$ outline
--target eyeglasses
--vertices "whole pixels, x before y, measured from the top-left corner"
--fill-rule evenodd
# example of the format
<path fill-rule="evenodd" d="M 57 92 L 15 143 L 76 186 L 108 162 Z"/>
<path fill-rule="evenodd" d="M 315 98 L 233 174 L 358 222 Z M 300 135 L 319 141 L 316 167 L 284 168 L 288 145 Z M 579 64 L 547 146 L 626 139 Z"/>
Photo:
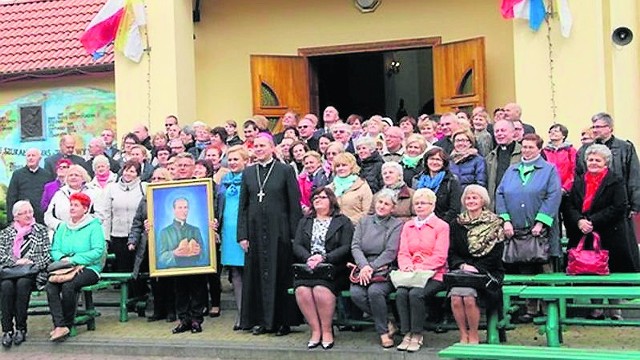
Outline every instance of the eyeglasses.
<path fill-rule="evenodd" d="M 299 129 L 305 129 L 311 127 L 308 125 L 300 125 L 296 127 Z"/>
<path fill-rule="evenodd" d="M 133 142 L 125 142 L 125 144 L 130 145 L 134 145 L 137 143 Z"/>
<path fill-rule="evenodd" d="M 32 210 L 25 210 L 18 212 L 17 215 L 19 216 L 30 215 L 31 215 L 35 212 Z"/>
<path fill-rule="evenodd" d="M 59 168 L 57 169 L 67 169 L 70 167 L 66 165 L 61 165 L 57 167 Z"/>
<path fill-rule="evenodd" d="M 428 205 L 433 205 L 433 202 L 420 201 L 416 201 L 415 203 L 414 201 L 414 205 L 423 205 L 421 206 Z"/>
<path fill-rule="evenodd" d="M 593 125 L 592 124 L 591 129 L 600 129 L 609 127 L 609 125 Z"/>
<path fill-rule="evenodd" d="M 470 141 L 469 139 L 463 138 L 457 138 L 453 141 L 456 143 L 469 143 Z"/>
<path fill-rule="evenodd" d="M 328 196 L 324 195 L 318 195 L 313 197 L 313 201 L 324 199 L 328 199 Z"/>
<path fill-rule="evenodd" d="M 152 177 L 151 180 L 154 181 L 162 180 L 166 180 L 166 178 L 164 177 Z"/>

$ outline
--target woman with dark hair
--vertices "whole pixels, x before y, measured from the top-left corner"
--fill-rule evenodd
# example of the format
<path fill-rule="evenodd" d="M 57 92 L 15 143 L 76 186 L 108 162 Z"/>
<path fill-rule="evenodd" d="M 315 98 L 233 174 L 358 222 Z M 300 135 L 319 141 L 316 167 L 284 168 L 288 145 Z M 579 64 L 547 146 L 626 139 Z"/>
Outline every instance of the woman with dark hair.
<path fill-rule="evenodd" d="M 300 141 L 300 135 L 298 129 L 294 126 L 288 126 L 290 127 L 286 127 L 283 131 L 283 138 L 290 138 L 294 140 L 295 141 Z"/>
<path fill-rule="evenodd" d="M 576 168 L 576 156 L 577 152 L 575 148 L 569 143 L 566 140 L 568 136 L 568 130 L 563 124 L 553 124 L 549 129 L 549 141 L 542 151 L 546 161 L 556 166 L 561 181 L 563 194 L 568 194 L 573 185 L 574 175 Z"/>
<path fill-rule="evenodd" d="M 149 268 L 148 263 L 148 239 L 149 225 L 147 213 L 147 201 L 145 196 L 140 201 L 133 219 L 129 235 L 127 244 L 129 251 L 135 251 L 135 260 L 132 275 L 136 280 L 141 272 L 148 272 Z M 152 322 L 165 319 L 169 322 L 176 321 L 175 308 L 175 291 L 173 287 L 174 278 L 170 277 L 162 277 L 160 278 L 151 278 L 150 280 L 153 297 L 153 314 L 147 318 L 147 322 Z M 152 174 L 151 183 L 167 182 L 173 180 L 167 168 L 156 168 Z"/>
<path fill-rule="evenodd" d="M 398 126 L 403 130 L 405 140 L 407 138 L 416 132 L 417 128 L 417 123 L 415 119 L 413 117 L 409 116 L 405 116 L 400 119 Z"/>
<path fill-rule="evenodd" d="M 308 145 L 301 141 L 294 141 L 289 148 L 289 159 L 291 160 L 290 164 L 295 170 L 296 177 L 300 175 L 304 169 L 303 157 L 310 149 Z"/>
<path fill-rule="evenodd" d="M 449 171 L 449 157 L 441 147 L 433 147 L 425 153 L 423 161 L 426 166 L 425 170 L 419 175 L 414 178 L 413 185 L 414 189 L 428 188 L 436 194 L 435 215 L 449 224 L 457 217 L 460 212 L 460 203 L 461 189 L 458 181 L 454 174 Z"/>
<path fill-rule="evenodd" d="M 350 219 L 341 214 L 337 199 L 332 190 L 326 187 L 315 189 L 312 195 L 312 203 L 310 215 L 301 219 L 298 225 L 293 245 L 293 253 L 296 262 L 303 263 L 314 273 L 326 272 L 332 274 L 331 278 L 327 277 L 311 277 L 304 279 L 297 277 L 294 281 L 295 295 L 298 305 L 309 325 L 311 332 L 311 336 L 307 345 L 310 350 L 321 345 L 325 350 L 332 349 L 334 342 L 332 324 L 337 294 L 348 287 L 348 276 L 346 264 L 350 257 L 350 247 L 354 229 Z M 321 271 L 322 266 L 327 270 Z"/>
<path fill-rule="evenodd" d="M 335 141 L 331 134 L 325 133 L 320 136 L 318 140 L 318 152 L 324 157 L 325 157 L 326 151 L 330 144 Z"/>
<path fill-rule="evenodd" d="M 475 184 L 485 187 L 487 186 L 487 176 L 485 164 L 485 159 L 479 153 L 475 146 L 476 142 L 473 133 L 467 129 L 462 129 L 452 133 L 452 140 L 454 144 L 454 148 L 450 155 L 452 162 L 450 165 L 451 172 L 456 176 L 460 183 L 462 190 L 468 185 Z"/>
<path fill-rule="evenodd" d="M 329 184 L 327 174 L 322 167 L 322 157 L 317 151 L 309 151 L 303 155 L 304 170 L 298 177 L 297 181 L 301 196 L 300 202 L 304 215 L 308 215 L 311 207 L 311 194 L 317 189 L 325 186 Z"/>
<path fill-rule="evenodd" d="M 509 247 L 509 239 L 515 236 L 521 241 L 534 242 L 546 239 L 548 247 L 543 255 L 549 257 L 559 257 L 561 253 L 559 238 L 559 228 L 556 224 L 558 220 L 558 213 L 562 196 L 560 180 L 556 168 L 544 160 L 541 156 L 543 141 L 541 137 L 535 134 L 526 134 L 522 141 L 522 161 L 508 167 L 496 191 L 496 212 L 504 221 L 504 233 L 506 240 L 505 247 Z M 509 259 L 505 256 L 505 261 L 508 273 L 534 275 L 544 272 L 544 266 L 548 267 L 548 261 L 536 260 Z M 527 301 L 526 312 L 517 319 L 522 323 L 532 322 L 538 311 L 538 301 Z"/>
<path fill-rule="evenodd" d="M 67 172 L 69 167 L 73 164 L 70 159 L 62 158 L 56 162 L 56 179 L 44 185 L 43 194 L 41 200 L 41 209 L 43 213 L 46 211 L 55 193 L 64 185 Z"/>
<path fill-rule="evenodd" d="M 211 165 L 211 170 L 212 175 L 206 177 L 212 177 L 215 183 L 218 184 L 220 183 L 222 178 L 230 171 L 226 166 L 227 164 L 227 153 L 228 149 L 224 150 L 224 151 L 219 147 L 215 145 L 209 145 L 203 152 L 203 159 L 209 161 Z M 196 161 L 196 165 L 198 164 Z"/>
<path fill-rule="evenodd" d="M 138 138 L 136 134 L 130 132 L 126 134 L 123 138 L 123 145 L 122 149 L 119 153 L 114 156 L 114 160 L 117 161 L 120 168 L 127 161 L 131 159 L 131 155 L 130 152 L 134 145 L 138 145 L 142 143 Z"/>
<path fill-rule="evenodd" d="M 211 162 L 211 161 L 203 159 L 196 161 L 193 173 L 194 178 L 198 179 L 205 178 L 212 178 L 213 176 L 213 166 Z"/>
<path fill-rule="evenodd" d="M 84 266 L 83 271 L 79 272 L 72 280 L 62 283 L 47 282 L 46 289 L 49 307 L 53 321 L 54 328 L 50 335 L 50 341 L 62 341 L 69 335 L 70 329 L 74 324 L 74 320 L 77 308 L 77 300 L 79 292 L 82 287 L 97 283 L 106 259 L 106 243 L 103 229 L 100 220 L 92 216 L 89 212 L 92 200 L 87 194 L 77 192 L 71 195 L 69 199 L 69 220 L 61 223 L 56 230 L 51 247 L 51 256 L 54 261 L 64 262 L 74 266 Z"/>

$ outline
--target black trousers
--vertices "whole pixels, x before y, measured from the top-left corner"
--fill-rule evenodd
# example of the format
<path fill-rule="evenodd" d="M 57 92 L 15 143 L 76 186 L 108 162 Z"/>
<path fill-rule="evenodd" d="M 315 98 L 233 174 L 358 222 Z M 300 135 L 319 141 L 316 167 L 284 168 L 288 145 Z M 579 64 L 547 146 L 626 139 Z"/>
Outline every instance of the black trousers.
<path fill-rule="evenodd" d="M 99 279 L 98 275 L 93 270 L 85 269 L 78 274 L 70 281 L 63 283 L 54 283 L 48 282 L 46 286 L 47 297 L 52 318 L 55 327 L 69 327 L 73 326 L 77 308 L 77 302 L 80 289 L 85 286 L 97 283 Z"/>
<path fill-rule="evenodd" d="M 187 276 L 176 277 L 176 307 L 177 315 L 181 322 L 188 323 L 195 322 L 202 323 L 204 319 L 204 315 L 207 307 L 207 279 L 206 275 L 189 275 Z"/>
<path fill-rule="evenodd" d="M 132 272 L 134 265 L 135 261 L 136 253 L 135 251 L 129 251 L 127 243 L 129 238 L 125 237 L 115 237 L 111 236 L 111 243 L 109 249 L 115 256 L 115 261 L 113 267 L 113 272 Z"/>
<path fill-rule="evenodd" d="M 421 334 L 423 329 L 426 315 L 426 302 L 440 291 L 445 289 L 444 283 L 433 279 L 430 279 L 424 288 L 411 288 L 401 287 L 396 290 L 396 304 L 400 320 L 401 332 L 408 333 Z"/>
<path fill-rule="evenodd" d="M 154 314 L 161 316 L 174 315 L 176 314 L 175 282 L 173 277 L 162 277 L 160 278 L 152 278 L 150 279 L 152 295 L 153 295 Z"/>
<path fill-rule="evenodd" d="M 15 319 L 15 330 L 27 330 L 27 314 L 30 296 L 32 290 L 35 283 L 35 279 L 28 277 L 2 280 L 0 284 L 0 303 L 2 314 L 1 322 L 3 332 L 12 332 L 14 329 L 14 317 Z"/>

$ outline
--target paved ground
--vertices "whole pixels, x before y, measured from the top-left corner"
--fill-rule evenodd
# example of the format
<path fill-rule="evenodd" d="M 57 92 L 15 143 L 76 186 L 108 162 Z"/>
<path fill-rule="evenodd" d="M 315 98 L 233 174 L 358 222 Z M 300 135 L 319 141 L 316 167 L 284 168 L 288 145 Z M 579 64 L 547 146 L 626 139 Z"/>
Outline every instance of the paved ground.
<path fill-rule="evenodd" d="M 79 329 L 79 335 L 61 344 L 52 344 L 47 341 L 51 323 L 50 316 L 30 316 L 29 321 L 29 339 L 22 346 L 0 352 L 0 359 L 27 359 L 31 360 L 50 359 L 77 360 L 98 359 L 143 359 L 150 358 L 161 360 L 178 357 L 194 359 L 233 359 L 276 358 L 280 360 L 326 357 L 346 359 L 400 359 L 408 358 L 435 359 L 437 351 L 457 341 L 458 334 L 455 330 L 444 334 L 425 333 L 426 348 L 414 355 L 409 356 L 394 350 L 384 350 L 379 347 L 377 337 L 371 328 L 361 332 L 336 332 L 336 347 L 328 352 L 320 349 L 306 351 L 308 335 L 306 326 L 297 327 L 290 336 L 278 337 L 271 335 L 254 336 L 249 333 L 231 331 L 236 312 L 229 309 L 223 310 L 221 317 L 214 319 L 207 318 L 203 324 L 204 333 L 171 335 L 172 324 L 164 322 L 147 323 L 145 318 L 138 318 L 133 312 L 128 323 L 119 323 L 116 308 L 99 308 L 104 315 L 97 320 L 97 331 L 89 332 L 84 327 Z M 602 328 L 573 326 L 564 333 L 565 345 L 573 347 L 640 350 L 640 328 Z M 530 325 L 522 325 L 508 332 L 509 343 L 514 344 L 545 346 L 545 337 L 537 334 L 537 327 Z M 225 305 L 229 305 L 229 295 L 225 294 Z M 113 297 L 115 292 L 99 295 Z"/>

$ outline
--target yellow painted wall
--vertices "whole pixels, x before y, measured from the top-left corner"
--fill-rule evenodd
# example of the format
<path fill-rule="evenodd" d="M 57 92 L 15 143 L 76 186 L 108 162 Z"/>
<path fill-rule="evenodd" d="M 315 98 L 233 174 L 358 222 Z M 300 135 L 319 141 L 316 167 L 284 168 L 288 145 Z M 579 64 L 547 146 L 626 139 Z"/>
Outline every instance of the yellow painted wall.
<path fill-rule="evenodd" d="M 0 84 L 0 104 L 7 104 L 18 98 L 33 92 L 40 91 L 44 91 L 51 88 L 60 87 L 91 87 L 111 91 L 115 91 L 114 78 L 114 73 L 89 76 L 74 76 L 55 79 L 43 79 L 22 81 Z"/>
<path fill-rule="evenodd" d="M 570 5 L 573 16 L 573 28 L 569 38 L 562 38 L 558 19 L 551 20 L 551 40 L 553 51 L 557 113 L 556 121 L 569 126 L 572 143 L 578 143 L 580 129 L 590 126 L 590 117 L 596 113 L 604 111 L 612 114 L 615 121 L 615 133 L 638 144 L 640 140 L 640 127 L 637 120 L 640 113 L 640 38 L 640 7 L 636 0 L 571 0 Z M 545 23 L 538 33 L 533 33 L 528 27 L 526 21 L 516 20 L 514 24 L 514 53 L 516 88 L 516 98 L 523 108 L 523 119 L 537 128 L 539 134 L 545 136 L 547 128 L 553 123 L 549 77 L 548 33 Z M 622 48 L 612 45 L 611 34 L 614 28 L 622 25 L 630 27 L 637 37 L 630 45 Z"/>
<path fill-rule="evenodd" d="M 321 1 L 273 0 L 261 3 L 250 0 L 218 0 L 202 2 L 202 21 L 195 26 L 197 118 L 212 124 L 219 124 L 230 118 L 241 121 L 250 116 L 252 111 L 249 55 L 257 54 L 296 55 L 299 48 L 438 36 L 445 42 L 481 36 L 486 36 L 487 81 L 488 87 L 488 106 L 492 108 L 503 104 L 515 97 L 512 28 L 511 23 L 500 18 L 498 0 L 384 0 L 374 13 L 362 14 L 354 7 L 353 0 L 325 0 Z"/>

